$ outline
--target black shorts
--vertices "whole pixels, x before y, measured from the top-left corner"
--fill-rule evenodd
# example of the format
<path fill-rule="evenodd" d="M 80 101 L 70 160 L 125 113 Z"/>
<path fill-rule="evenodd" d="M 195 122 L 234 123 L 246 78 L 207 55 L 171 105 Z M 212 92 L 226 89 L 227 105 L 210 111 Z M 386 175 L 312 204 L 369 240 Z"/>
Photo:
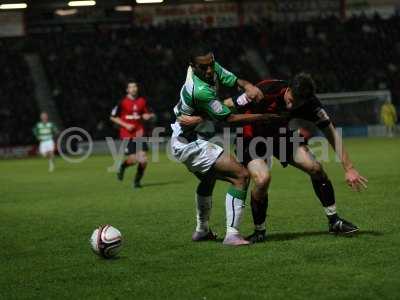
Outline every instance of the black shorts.
<path fill-rule="evenodd" d="M 307 142 L 303 136 L 299 135 L 297 131 L 289 131 L 291 130 L 268 137 L 255 137 L 251 139 L 243 139 L 242 148 L 238 139 L 236 139 L 235 146 L 235 150 L 237 157 L 241 163 L 245 166 L 252 160 L 257 159 L 269 160 L 273 156 L 279 160 L 283 167 L 285 167 L 294 161 L 294 155 L 298 147 L 307 144 Z M 240 147 L 243 150 L 240 152 Z"/>
<path fill-rule="evenodd" d="M 130 139 L 125 149 L 125 154 L 127 155 L 131 155 L 135 154 L 140 151 L 148 152 L 148 145 L 145 139 L 137 138 L 139 139 Z M 124 141 L 125 143 L 127 142 L 125 141 Z"/>

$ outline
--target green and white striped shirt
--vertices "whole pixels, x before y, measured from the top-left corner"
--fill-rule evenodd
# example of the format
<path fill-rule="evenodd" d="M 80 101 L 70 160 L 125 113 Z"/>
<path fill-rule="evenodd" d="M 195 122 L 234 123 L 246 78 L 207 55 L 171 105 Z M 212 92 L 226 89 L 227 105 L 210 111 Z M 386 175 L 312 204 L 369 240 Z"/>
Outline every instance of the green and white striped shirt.
<path fill-rule="evenodd" d="M 47 123 L 42 122 L 38 122 L 33 129 L 33 132 L 36 138 L 40 141 L 45 141 L 52 140 L 57 131 L 57 129 L 55 125 L 51 122 L 45 122 Z"/>

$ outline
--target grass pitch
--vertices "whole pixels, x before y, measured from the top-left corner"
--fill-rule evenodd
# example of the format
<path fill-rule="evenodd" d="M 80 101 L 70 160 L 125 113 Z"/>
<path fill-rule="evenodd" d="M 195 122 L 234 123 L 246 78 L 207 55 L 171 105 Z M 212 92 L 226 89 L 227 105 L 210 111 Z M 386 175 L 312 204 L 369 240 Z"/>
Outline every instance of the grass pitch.
<path fill-rule="evenodd" d="M 132 168 L 127 171 L 125 180 L 122 184 L 107 169 L 112 163 L 111 157 L 101 156 L 93 157 L 80 164 L 69 164 L 58 158 L 56 173 L 47 174 L 47 162 L 42 159 L 0 161 L 0 210 L 1 216 L 0 299 L 201 299 L 396 299 L 400 299 L 400 238 L 399 227 L 400 201 L 400 139 L 355 139 L 345 141 L 356 167 L 369 179 L 369 189 L 361 193 L 351 192 L 345 184 L 342 170 L 337 163 L 324 164 L 335 186 L 339 213 L 360 227 L 361 231 L 357 236 L 349 238 L 327 235 L 327 222 L 319 202 L 314 195 L 309 180 L 305 175 L 291 167 L 284 169 L 276 162 L 273 169 L 268 222 L 269 242 L 240 248 L 225 247 L 219 242 L 192 243 L 190 237 L 195 225 L 194 192 L 197 180 L 183 166 L 169 161 L 163 156 L 160 163 L 150 164 L 143 182 L 145 186 L 142 190 L 131 190 Z M 117 259 L 105 260 L 93 255 L 87 242 L 95 227 L 104 223 L 109 223 L 120 229 L 124 237 L 124 248 Z M 222 238 L 224 231 L 224 200 L 227 184 L 218 182 L 215 192 L 211 226 Z M 244 235 L 252 232 L 251 212 L 248 205 L 242 228 Z"/>

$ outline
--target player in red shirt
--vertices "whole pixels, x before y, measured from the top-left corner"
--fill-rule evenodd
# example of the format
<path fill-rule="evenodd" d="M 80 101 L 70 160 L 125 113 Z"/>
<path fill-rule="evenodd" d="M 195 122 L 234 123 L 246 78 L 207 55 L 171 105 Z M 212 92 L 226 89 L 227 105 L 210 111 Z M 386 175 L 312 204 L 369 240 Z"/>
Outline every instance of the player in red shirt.
<path fill-rule="evenodd" d="M 149 111 L 145 97 L 140 96 L 138 83 L 134 80 L 128 80 L 126 90 L 127 94 L 116 107 L 115 106 L 111 113 L 110 120 L 114 123 L 120 126 L 119 132 L 121 140 L 128 141 L 127 146 L 125 150 L 126 158 L 121 165 L 117 174 L 117 178 L 122 181 L 123 179 L 126 168 L 135 164 L 138 163 L 137 170 L 134 181 L 134 188 L 138 188 L 141 187 L 141 182 L 148 161 L 146 153 L 148 150 L 148 146 L 146 142 L 140 138 L 144 136 L 144 132 L 145 130 L 143 122 L 149 120 L 154 117 L 154 114 Z"/>
<path fill-rule="evenodd" d="M 295 119 L 305 120 L 314 123 L 320 130 L 333 148 L 340 159 L 343 167 L 347 184 L 353 189 L 359 191 L 362 187 L 366 187 L 367 179 L 360 175 L 355 168 L 344 147 L 343 142 L 315 93 L 316 89 L 314 82 L 309 74 L 301 73 L 294 77 L 291 83 L 280 80 L 268 80 L 261 82 L 258 86 L 264 94 L 264 101 L 257 103 L 242 103 L 231 101 L 227 106 L 235 107 L 239 110 L 245 110 L 250 113 L 274 113 L 287 117 L 281 121 L 267 126 L 257 125 L 246 125 L 243 129 L 243 163 L 247 168 L 255 184 L 251 194 L 251 203 L 253 218 L 255 226 L 255 232 L 248 238 L 253 242 L 265 241 L 265 223 L 268 204 L 268 189 L 271 179 L 270 170 L 267 164 L 274 155 L 281 163 L 285 167 L 289 164 L 308 174 L 311 180 L 314 191 L 323 206 L 329 221 L 329 233 L 348 234 L 358 231 L 358 227 L 339 217 L 336 211 L 336 205 L 333 187 L 320 162 L 315 159 L 308 147 L 306 141 L 295 144 L 291 139 L 296 131 L 291 130 L 288 124 L 290 120 Z M 273 137 L 272 144 L 262 143 L 257 143 L 252 150 L 251 141 L 257 137 Z M 281 151 L 283 145 L 286 149 L 286 155 Z M 237 144 L 237 152 L 240 150 Z"/>

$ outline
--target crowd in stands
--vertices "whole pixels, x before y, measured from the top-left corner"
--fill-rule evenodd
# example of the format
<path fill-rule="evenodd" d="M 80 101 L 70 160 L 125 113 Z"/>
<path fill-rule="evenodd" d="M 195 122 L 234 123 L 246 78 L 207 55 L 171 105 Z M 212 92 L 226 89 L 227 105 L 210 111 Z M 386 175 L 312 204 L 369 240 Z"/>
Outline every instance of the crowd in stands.
<path fill-rule="evenodd" d="M 116 132 L 108 120 L 111 109 L 120 101 L 125 92 L 125 83 L 127 79 L 134 78 L 142 84 L 142 92 L 148 97 L 150 106 L 157 114 L 159 123 L 167 126 L 172 118 L 171 111 L 179 96 L 179 90 L 186 76 L 187 61 L 186 61 L 188 45 L 207 36 L 215 46 L 218 59 L 235 71 L 241 74 L 247 70 L 247 63 L 243 62 L 243 49 L 236 44 L 235 37 L 238 29 L 223 29 L 204 32 L 191 29 L 185 26 L 179 25 L 166 28 L 130 29 L 115 31 L 102 31 L 86 33 L 70 33 L 58 34 L 35 37 L 32 41 L 35 49 L 39 49 L 53 88 L 54 97 L 56 101 L 65 127 L 80 126 L 86 129 L 96 138 L 107 136 L 114 136 Z"/>
<path fill-rule="evenodd" d="M 382 19 L 378 14 L 371 18 L 360 16 L 349 18 L 345 22 L 335 17 L 304 22 L 288 23 L 273 23 L 266 21 L 250 31 L 257 43 L 260 52 L 270 68 L 273 76 L 285 78 L 301 71 L 307 71 L 312 74 L 317 82 L 320 92 L 339 92 L 361 90 L 374 90 L 391 89 L 395 99 L 399 99 L 400 95 L 400 28 L 400 16 L 396 15 L 388 19 Z"/>
<path fill-rule="evenodd" d="M 33 81 L 30 75 L 28 66 L 18 48 L 14 48 L 14 43 L 8 43 L 8 41 L 0 39 L 0 146 L 12 145 L 33 144 L 35 140 L 32 134 L 32 129 L 39 116 L 37 105 L 33 95 L 34 87 Z"/>
<path fill-rule="evenodd" d="M 27 40 L 26 51 L 38 51 L 42 58 L 64 127 L 79 126 L 89 131 L 95 139 L 107 136 L 116 136 L 116 131 L 108 120 L 110 111 L 124 95 L 126 79 L 134 77 L 143 84 L 143 93 L 148 97 L 150 106 L 158 116 L 157 125 L 168 127 L 173 118 L 172 109 L 178 98 L 179 90 L 186 76 L 188 46 L 205 38 L 215 50 L 217 60 L 233 72 L 254 82 L 261 79 L 248 62 L 245 53 L 247 47 L 255 48 L 267 65 L 271 77 L 288 79 L 298 72 L 307 71 L 313 75 L 318 85 L 318 92 L 334 92 L 387 89 L 392 91 L 394 103 L 398 105 L 400 96 L 400 16 L 394 16 L 390 19 L 370 18 L 359 16 L 342 21 L 335 17 L 304 22 L 288 23 L 274 23 L 266 21 L 247 27 L 201 30 L 185 25 L 175 25 L 153 28 L 135 28 L 112 30 L 98 30 L 94 32 L 66 32 L 30 36 Z M 1 86 L 1 92 L 6 94 L 8 101 L 20 101 L 19 109 L 36 117 L 37 112 L 31 104 L 33 87 L 24 63 L 16 55 L 0 56 L 0 76 L 8 79 L 6 84 Z M 11 108 L 2 101 L 0 105 L 2 115 L 15 113 L 6 112 Z"/>

